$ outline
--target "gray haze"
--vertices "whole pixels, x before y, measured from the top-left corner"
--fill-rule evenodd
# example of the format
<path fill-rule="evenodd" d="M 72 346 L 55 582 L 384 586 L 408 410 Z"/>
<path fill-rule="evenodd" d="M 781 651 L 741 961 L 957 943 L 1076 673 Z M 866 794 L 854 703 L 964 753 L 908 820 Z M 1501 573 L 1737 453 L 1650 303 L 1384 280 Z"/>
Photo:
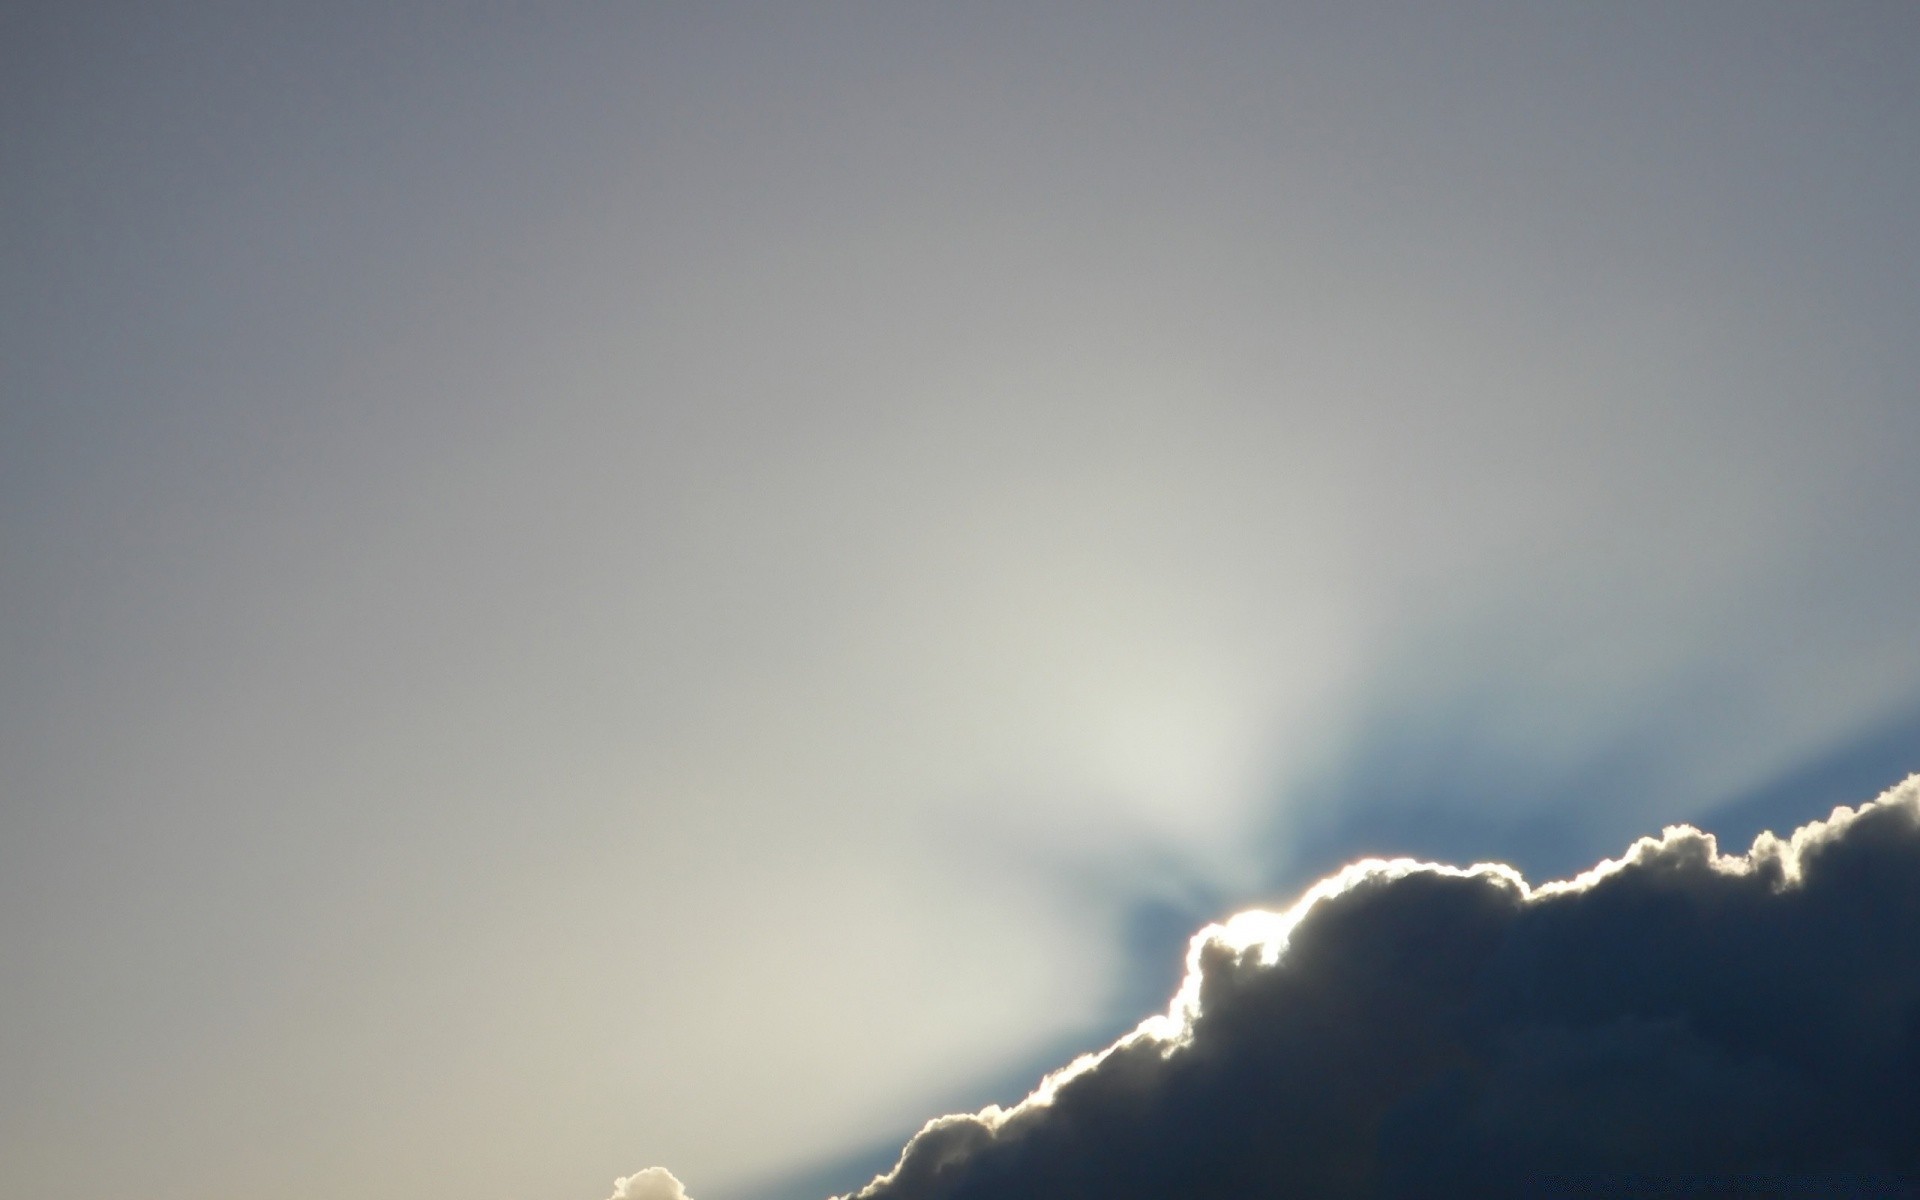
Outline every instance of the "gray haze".
<path fill-rule="evenodd" d="M 1346 853 L 1466 833 L 1498 844 L 1463 856 L 1584 862 L 1670 820 L 1718 813 L 1875 738 L 1891 762 L 1920 706 L 1920 539 L 1910 469 L 1920 442 L 1920 12 L 1910 5 L 405 6 L 14 4 L 0 20 L 0 1163 L 21 1195 L 231 1197 L 591 1197 L 659 1162 L 703 1200 L 759 1189 L 891 1139 L 1067 1041 L 1090 1049 L 1125 1023 L 1139 914 L 1246 904 Z"/>

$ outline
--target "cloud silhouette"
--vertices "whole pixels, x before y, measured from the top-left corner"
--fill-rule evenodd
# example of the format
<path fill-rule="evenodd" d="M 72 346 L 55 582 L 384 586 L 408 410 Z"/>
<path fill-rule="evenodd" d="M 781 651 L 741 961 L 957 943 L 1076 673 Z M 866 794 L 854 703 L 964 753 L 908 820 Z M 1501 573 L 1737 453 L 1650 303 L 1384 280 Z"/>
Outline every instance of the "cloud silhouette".
<path fill-rule="evenodd" d="M 669 1171 L 662 1167 L 648 1167 L 631 1176 L 616 1179 L 614 1192 L 608 1200 L 691 1200 L 684 1191 L 682 1183 Z"/>
<path fill-rule="evenodd" d="M 1107 1049 L 1051 1075 L 1021 1104 L 932 1121 L 909 1143 L 895 1168 L 857 1193 L 859 1200 L 1146 1198 L 1640 1194 L 1676 1189 L 1750 1195 L 1817 1187 L 1825 1194 L 1920 1195 L 1920 775 L 1858 810 L 1844 808 L 1784 839 L 1763 833 L 1744 856 L 1721 856 L 1711 835 L 1676 826 L 1570 881 L 1533 888 L 1507 866 L 1445 867 L 1405 860 L 1360 862 L 1317 885 L 1286 913 L 1247 912 L 1194 937 L 1184 984 L 1171 1007 Z"/>

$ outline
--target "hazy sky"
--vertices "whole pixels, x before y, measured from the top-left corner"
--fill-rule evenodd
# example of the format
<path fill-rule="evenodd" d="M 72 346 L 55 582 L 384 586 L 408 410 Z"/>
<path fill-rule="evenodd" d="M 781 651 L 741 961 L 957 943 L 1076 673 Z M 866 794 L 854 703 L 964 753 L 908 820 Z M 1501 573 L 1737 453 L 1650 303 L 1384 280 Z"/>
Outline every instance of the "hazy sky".
<path fill-rule="evenodd" d="M 822 1166 L 889 1147 L 937 1111 L 1017 1096 L 1064 1049 L 1088 1049 L 1163 1002 L 1185 932 L 1369 851 L 1509 858 L 1533 875 L 1573 869 L 1670 820 L 1799 822 L 1769 798 L 1862 800 L 1920 763 L 1920 531 L 1911 470 L 1920 442 L 1920 8 L 1746 3 L 1672 5 L 773 5 L 13 4 L 0 16 L 0 1163 L 23 1196 L 597 1199 L 642 1165 L 666 1164 L 700 1200 L 807 1193 Z"/>

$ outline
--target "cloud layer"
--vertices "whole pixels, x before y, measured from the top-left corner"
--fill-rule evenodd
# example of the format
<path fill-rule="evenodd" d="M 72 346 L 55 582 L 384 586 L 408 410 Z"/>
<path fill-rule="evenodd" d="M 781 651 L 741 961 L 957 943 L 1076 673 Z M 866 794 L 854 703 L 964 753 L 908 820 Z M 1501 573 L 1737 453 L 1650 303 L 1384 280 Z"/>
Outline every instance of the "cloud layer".
<path fill-rule="evenodd" d="M 1108 1049 L 1057 1072 L 1018 1106 L 935 1120 L 910 1142 L 896 1168 L 858 1193 L 859 1200 L 1404 1195 L 1533 1194 L 1586 1187 L 1707 1186 L 1764 1188 L 1763 1178 L 1905 1196 L 1920 1178 L 1920 775 L 1858 810 L 1844 808 L 1784 839 L 1764 833 L 1745 856 L 1720 856 L 1711 835 L 1675 826 L 1571 881 L 1533 888 L 1507 866 L 1453 868 L 1402 860 L 1361 862 L 1315 887 L 1287 913 L 1247 912 L 1194 938 L 1186 981 L 1171 1008 Z"/>

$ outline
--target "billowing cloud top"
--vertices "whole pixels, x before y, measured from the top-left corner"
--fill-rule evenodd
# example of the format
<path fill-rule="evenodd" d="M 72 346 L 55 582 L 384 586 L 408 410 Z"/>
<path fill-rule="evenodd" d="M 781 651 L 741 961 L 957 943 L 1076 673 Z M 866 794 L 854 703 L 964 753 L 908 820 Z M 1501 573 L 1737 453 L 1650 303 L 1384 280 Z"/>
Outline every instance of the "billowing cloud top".
<path fill-rule="evenodd" d="M 691 1200 L 684 1191 L 682 1183 L 667 1169 L 660 1167 L 649 1167 L 629 1176 L 616 1179 L 615 1189 L 609 1200 Z"/>
<path fill-rule="evenodd" d="M 1817 1181 L 1841 1194 L 1920 1195 L 1920 775 L 1858 810 L 1844 808 L 1784 840 L 1764 833 L 1745 856 L 1720 856 L 1711 835 L 1675 826 L 1571 881 L 1533 888 L 1507 866 L 1445 867 L 1407 861 L 1364 861 L 1319 884 L 1287 913 L 1246 912 L 1193 940 L 1186 981 L 1167 1014 L 1050 1077 L 1020 1105 L 932 1121 L 910 1142 L 896 1167 L 858 1193 L 858 1200 L 1415 1195 L 1507 1195 L 1676 1182 L 1733 1189 L 1762 1180 Z"/>

